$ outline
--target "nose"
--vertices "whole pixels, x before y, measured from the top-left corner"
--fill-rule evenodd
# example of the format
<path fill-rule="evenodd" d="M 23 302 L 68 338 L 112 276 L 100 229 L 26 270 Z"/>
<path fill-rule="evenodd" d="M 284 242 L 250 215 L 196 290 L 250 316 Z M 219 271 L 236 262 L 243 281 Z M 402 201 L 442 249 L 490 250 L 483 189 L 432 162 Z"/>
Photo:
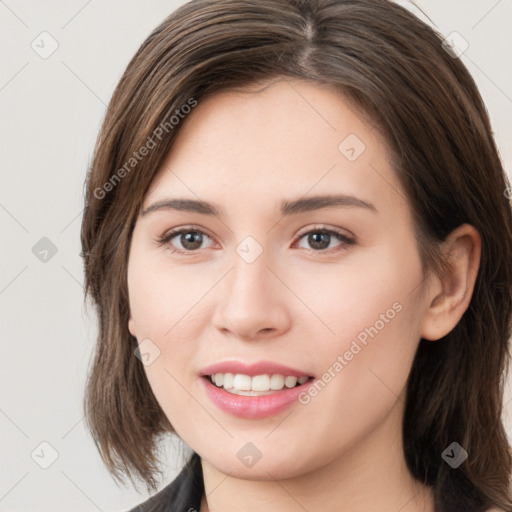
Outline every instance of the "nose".
<path fill-rule="evenodd" d="M 233 267 L 224 280 L 221 287 L 219 301 L 214 313 L 213 322 L 214 326 L 222 332 L 247 341 L 275 337 L 287 331 L 290 327 L 290 315 L 286 303 L 289 298 L 286 293 L 286 288 L 281 280 L 276 276 L 277 272 L 269 268 L 264 253 L 254 261 L 249 263 L 235 253 L 233 261 Z"/>

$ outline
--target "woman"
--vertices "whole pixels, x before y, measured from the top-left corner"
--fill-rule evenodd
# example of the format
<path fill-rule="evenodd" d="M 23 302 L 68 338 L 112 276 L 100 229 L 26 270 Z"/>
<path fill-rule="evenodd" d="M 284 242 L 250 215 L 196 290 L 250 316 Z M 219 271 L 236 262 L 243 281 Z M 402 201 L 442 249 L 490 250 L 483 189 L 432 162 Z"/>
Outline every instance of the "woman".
<path fill-rule="evenodd" d="M 115 477 L 142 478 L 149 490 L 156 489 L 160 440 L 174 432 L 193 450 L 192 456 L 177 479 L 134 511 L 306 510 L 455 511 L 511 510 L 510 480 L 511 452 L 501 419 L 504 379 L 508 368 L 511 300 L 512 221 L 505 177 L 482 100 L 469 73 L 433 30 L 402 8 L 385 0 L 218 0 L 195 0 L 179 8 L 148 37 L 128 66 L 110 102 L 88 178 L 82 237 L 87 289 L 99 312 L 99 338 L 87 386 L 85 405 L 89 427 L 105 463 Z"/>

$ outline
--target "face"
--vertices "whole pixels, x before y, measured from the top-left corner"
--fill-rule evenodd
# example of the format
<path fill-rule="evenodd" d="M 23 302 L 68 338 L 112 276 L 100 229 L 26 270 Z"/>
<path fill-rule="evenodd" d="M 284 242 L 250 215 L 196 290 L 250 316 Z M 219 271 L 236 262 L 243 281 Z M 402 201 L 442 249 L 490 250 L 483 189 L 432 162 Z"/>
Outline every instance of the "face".
<path fill-rule="evenodd" d="M 200 102 L 185 121 L 169 155 L 150 188 L 134 229 L 128 267 L 130 331 L 149 353 L 144 368 L 156 398 L 179 436 L 207 462 L 228 475 L 257 479 L 290 478 L 353 456 L 359 450 L 379 449 L 390 435 L 399 433 L 406 382 L 421 334 L 424 280 L 410 210 L 379 134 L 331 87 L 306 82 L 282 80 L 259 92 L 224 92 Z"/>

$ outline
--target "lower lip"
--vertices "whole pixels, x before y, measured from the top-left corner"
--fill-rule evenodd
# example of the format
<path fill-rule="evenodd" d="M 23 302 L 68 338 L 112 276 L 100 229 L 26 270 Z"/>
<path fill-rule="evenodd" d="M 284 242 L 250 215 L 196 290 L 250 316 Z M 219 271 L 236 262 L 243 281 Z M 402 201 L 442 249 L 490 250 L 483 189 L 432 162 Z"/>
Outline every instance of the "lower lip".
<path fill-rule="evenodd" d="M 247 396 L 230 393 L 216 386 L 210 382 L 209 378 L 203 377 L 200 380 L 207 395 L 213 403 L 223 411 L 238 417 L 250 419 L 258 419 L 268 417 L 279 413 L 298 401 L 298 397 L 301 393 L 305 392 L 314 380 L 312 379 L 308 382 L 290 389 L 284 389 L 268 395 L 256 396 Z"/>

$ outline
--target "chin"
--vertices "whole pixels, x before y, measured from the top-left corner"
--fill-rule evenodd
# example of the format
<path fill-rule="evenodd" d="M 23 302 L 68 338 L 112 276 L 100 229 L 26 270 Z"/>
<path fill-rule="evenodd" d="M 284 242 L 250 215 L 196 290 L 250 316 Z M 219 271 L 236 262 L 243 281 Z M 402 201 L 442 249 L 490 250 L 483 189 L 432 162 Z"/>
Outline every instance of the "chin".
<path fill-rule="evenodd" d="M 304 461 L 297 460 L 297 454 L 290 451 L 282 454 L 265 457 L 264 455 L 252 465 L 242 462 L 237 456 L 227 457 L 225 451 L 218 454 L 206 455 L 203 459 L 219 471 L 233 478 L 247 480 L 262 481 L 283 480 L 291 478 L 295 478 L 307 473 L 311 468 L 307 466 Z"/>

